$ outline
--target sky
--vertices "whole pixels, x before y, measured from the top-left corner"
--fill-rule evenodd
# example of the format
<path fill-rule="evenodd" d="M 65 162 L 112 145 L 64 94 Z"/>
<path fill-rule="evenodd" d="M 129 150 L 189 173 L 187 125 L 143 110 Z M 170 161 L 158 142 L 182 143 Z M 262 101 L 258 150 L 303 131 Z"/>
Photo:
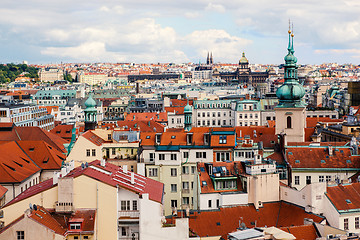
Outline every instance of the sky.
<path fill-rule="evenodd" d="M 299 64 L 344 63 L 360 64 L 360 0 L 291 0 L 207 0 L 52 0 L 1 0 L 0 11 L 0 63 L 19 63 L 25 60 L 32 64 L 90 62 L 181 63 L 192 62 L 205 62 L 208 51 L 213 53 L 214 62 L 229 63 L 237 63 L 244 51 L 250 63 L 267 64 L 283 64 L 287 50 L 289 18 L 293 22 L 295 55 Z"/>

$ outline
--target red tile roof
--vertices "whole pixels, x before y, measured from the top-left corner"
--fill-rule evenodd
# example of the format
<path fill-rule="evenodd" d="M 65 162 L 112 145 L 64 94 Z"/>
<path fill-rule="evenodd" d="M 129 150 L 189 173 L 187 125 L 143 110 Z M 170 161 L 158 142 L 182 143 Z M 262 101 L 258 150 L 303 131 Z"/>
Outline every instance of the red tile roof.
<path fill-rule="evenodd" d="M 141 132 L 163 132 L 165 126 L 157 122 L 148 120 L 148 121 L 129 120 L 124 120 L 126 121 L 118 121 L 117 123 L 119 127 L 125 127 L 128 129 L 140 129 Z"/>
<path fill-rule="evenodd" d="M 100 146 L 104 143 L 106 142 L 106 141 L 97 135 L 91 130 L 88 130 L 88 131 L 82 134 L 81 136 L 98 146 Z"/>
<path fill-rule="evenodd" d="M 243 138 L 247 136 L 255 142 L 257 143 L 259 142 L 263 142 L 264 149 L 265 148 L 273 148 L 275 144 L 271 142 L 277 142 L 278 138 L 275 134 L 275 127 L 255 126 L 246 126 L 248 127 L 242 126 L 244 127 L 235 127 L 235 130 L 238 138 Z"/>
<path fill-rule="evenodd" d="M 327 147 L 290 147 L 288 146 L 286 150 L 286 157 L 288 162 L 293 169 L 300 168 L 347 168 L 345 169 L 355 168 L 360 169 L 360 156 L 351 156 L 351 149 L 348 147 L 333 147 L 333 153 L 331 157 Z"/>
<path fill-rule="evenodd" d="M 234 231 L 239 227 L 239 220 L 243 221 L 247 227 L 255 227 L 255 222 L 257 227 L 273 226 L 278 227 L 285 227 L 293 225 L 302 225 L 304 222 L 304 218 L 310 218 L 314 220 L 314 222 L 320 222 L 325 218 L 305 212 L 303 208 L 297 206 L 286 202 L 274 202 L 272 203 L 263 203 L 264 208 L 255 209 L 253 205 L 241 206 L 230 208 L 220 208 L 220 210 L 195 212 L 189 216 L 189 226 L 190 230 L 200 237 L 211 236 L 222 236 Z"/>
<path fill-rule="evenodd" d="M 1 130 L 2 126 L 0 124 L 0 141 L 11 141 L 26 140 L 35 141 L 42 140 L 46 142 L 50 145 L 58 149 L 59 151 L 66 152 L 66 148 L 65 150 L 63 143 L 64 144 L 68 143 L 65 140 L 54 134 L 46 131 L 38 127 L 17 127 L 15 126 L 11 129 L 6 128 Z"/>
<path fill-rule="evenodd" d="M 296 237 L 296 239 L 301 240 L 313 240 L 319 237 L 321 237 L 317 235 L 317 232 L 315 226 L 311 224 L 312 225 L 293 226 L 288 227 L 284 227 L 280 228 L 282 230 L 288 232 Z"/>
<path fill-rule="evenodd" d="M 50 229 L 56 233 L 61 235 L 65 235 L 66 231 L 66 228 L 65 228 L 57 221 L 52 216 L 45 208 L 41 206 L 37 206 L 37 210 L 32 210 L 29 216 L 31 218 L 40 224 Z"/>
<path fill-rule="evenodd" d="M 68 142 L 70 142 L 70 141 L 72 137 L 72 130 L 74 126 L 72 125 L 57 125 L 56 127 L 49 131 L 52 133 L 57 135 L 62 138 Z"/>
<path fill-rule="evenodd" d="M 57 186 L 57 184 L 53 185 L 53 179 L 49 179 L 32 186 L 17 196 L 5 205 L 4 207 L 7 206 L 12 205 L 12 204 L 20 201 L 35 195 L 39 193 L 49 189 L 53 187 Z"/>
<path fill-rule="evenodd" d="M 130 120 L 143 121 L 150 121 L 152 120 L 158 122 L 167 122 L 167 112 L 158 112 L 160 113 L 154 112 L 144 112 L 140 113 L 130 113 L 126 114 L 124 121 Z"/>
<path fill-rule="evenodd" d="M 50 145 L 43 141 L 17 141 L 18 144 L 22 149 L 33 161 L 36 165 L 42 169 L 47 170 L 51 170 L 55 169 L 60 170 L 62 163 L 62 161 L 66 160 L 66 156 L 61 152 L 55 148 L 51 147 Z"/>
<path fill-rule="evenodd" d="M 351 184 L 341 185 L 335 186 L 331 186 L 327 187 L 327 192 L 325 193 L 334 206 L 338 211 L 343 210 L 341 211 L 346 211 L 351 210 L 360 209 L 360 183 L 353 183 Z"/>
<path fill-rule="evenodd" d="M 176 114 L 174 115 L 183 115 L 184 113 L 184 107 L 165 107 L 165 110 L 167 113 L 172 112 Z"/>
<path fill-rule="evenodd" d="M 316 127 L 317 123 L 326 123 L 330 125 L 337 124 L 342 122 L 345 120 L 337 119 L 332 119 L 328 117 L 307 117 L 306 120 L 306 127 L 308 128 L 312 128 Z"/>
<path fill-rule="evenodd" d="M 34 174 L 42 170 L 37 166 L 34 163 L 21 149 L 17 144 L 18 143 L 14 142 L 9 142 L 5 144 L 0 145 L 0 183 L 19 183 L 23 181 Z"/>
<path fill-rule="evenodd" d="M 141 195 L 145 193 L 149 193 L 149 199 L 162 203 L 163 193 L 164 184 L 138 174 L 134 173 L 135 184 L 131 184 L 131 172 L 124 173 L 122 168 L 118 166 L 108 163 L 106 163 L 106 167 L 102 167 L 100 164 L 100 161 L 96 160 L 90 163 L 88 168 L 83 169 L 80 167 L 76 168 L 67 175 L 67 177 L 76 177 L 80 175 L 85 175 L 103 182 L 115 187 L 118 185 L 123 188 L 127 189 Z M 102 169 L 112 174 L 111 175 L 101 172 Z M 95 168 L 101 169 L 100 171 Z"/>

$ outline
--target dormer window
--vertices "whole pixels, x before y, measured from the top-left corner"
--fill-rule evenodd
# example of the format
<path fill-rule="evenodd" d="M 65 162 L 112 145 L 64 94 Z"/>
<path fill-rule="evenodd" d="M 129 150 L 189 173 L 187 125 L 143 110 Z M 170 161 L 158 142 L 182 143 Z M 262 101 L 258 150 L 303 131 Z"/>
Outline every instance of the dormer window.
<path fill-rule="evenodd" d="M 219 137 L 219 144 L 226 144 L 227 142 L 227 136 L 226 135 L 222 135 L 220 136 Z"/>
<path fill-rule="evenodd" d="M 80 230 L 81 228 L 81 223 L 70 223 L 70 230 Z"/>

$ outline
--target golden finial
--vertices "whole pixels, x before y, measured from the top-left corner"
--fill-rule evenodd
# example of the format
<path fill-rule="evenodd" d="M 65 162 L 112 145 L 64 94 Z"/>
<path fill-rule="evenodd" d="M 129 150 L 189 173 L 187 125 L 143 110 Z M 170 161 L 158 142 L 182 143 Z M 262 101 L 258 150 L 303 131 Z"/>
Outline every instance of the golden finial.
<path fill-rule="evenodd" d="M 292 24 L 292 30 L 291 28 L 292 32 L 291 37 L 295 37 L 294 36 L 293 23 Z"/>

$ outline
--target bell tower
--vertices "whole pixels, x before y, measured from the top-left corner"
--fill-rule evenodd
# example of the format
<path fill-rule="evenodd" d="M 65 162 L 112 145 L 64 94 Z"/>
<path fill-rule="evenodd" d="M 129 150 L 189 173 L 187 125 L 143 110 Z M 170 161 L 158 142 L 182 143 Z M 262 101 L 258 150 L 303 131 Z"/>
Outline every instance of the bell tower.
<path fill-rule="evenodd" d="M 97 120 L 96 118 L 97 114 L 96 103 L 92 96 L 90 95 L 88 99 L 85 102 L 86 109 L 84 110 L 85 114 L 85 131 L 92 130 L 94 130 L 97 124 Z"/>
<path fill-rule="evenodd" d="M 284 84 L 277 89 L 276 94 L 279 100 L 279 104 L 275 109 L 276 121 L 275 134 L 285 134 L 285 142 L 305 142 L 306 112 L 306 105 L 302 99 L 305 94 L 305 90 L 298 80 L 297 68 L 297 59 L 294 55 L 293 39 L 294 35 L 289 27 L 288 35 L 289 33 L 288 53 L 285 57 L 284 74 Z"/>

